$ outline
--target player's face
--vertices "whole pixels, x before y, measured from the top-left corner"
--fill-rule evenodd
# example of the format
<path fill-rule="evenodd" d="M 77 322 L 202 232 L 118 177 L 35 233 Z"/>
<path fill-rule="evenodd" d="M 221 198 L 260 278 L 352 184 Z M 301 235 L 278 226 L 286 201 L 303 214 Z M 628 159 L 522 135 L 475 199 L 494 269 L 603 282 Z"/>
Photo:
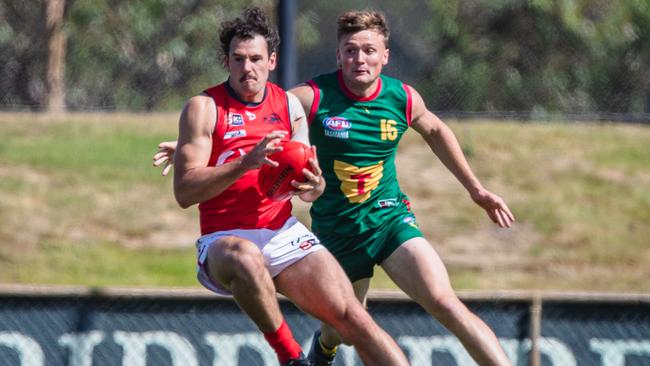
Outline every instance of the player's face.
<path fill-rule="evenodd" d="M 366 89 L 371 88 L 375 85 L 383 67 L 388 61 L 388 50 L 385 45 L 385 37 L 376 31 L 370 30 L 365 30 L 359 32 L 346 35 L 340 39 L 337 50 L 337 61 L 341 68 L 344 80 L 347 86 L 353 90 Z"/>
<path fill-rule="evenodd" d="M 271 71 L 275 69 L 276 65 L 276 53 L 269 55 L 267 43 L 261 35 L 257 35 L 253 38 L 249 39 L 243 39 L 236 37 L 231 41 L 229 54 L 226 60 L 226 66 L 229 72 L 229 83 L 241 99 L 248 102 L 260 102 L 264 95 L 265 86 Z"/>

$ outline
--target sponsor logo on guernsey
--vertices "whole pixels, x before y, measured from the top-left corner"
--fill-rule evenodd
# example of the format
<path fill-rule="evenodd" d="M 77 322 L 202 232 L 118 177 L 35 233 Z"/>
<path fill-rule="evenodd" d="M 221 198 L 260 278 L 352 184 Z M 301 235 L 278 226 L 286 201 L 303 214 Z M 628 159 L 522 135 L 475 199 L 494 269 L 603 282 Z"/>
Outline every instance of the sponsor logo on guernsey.
<path fill-rule="evenodd" d="M 273 113 L 263 117 L 263 122 L 269 124 L 276 124 L 280 122 L 281 120 L 278 114 L 277 113 Z"/>
<path fill-rule="evenodd" d="M 326 136 L 337 138 L 341 138 L 345 139 L 349 138 L 349 130 L 352 126 L 351 122 L 346 119 L 342 117 L 326 117 L 323 121 L 323 125 L 325 129 L 324 132 Z"/>
<path fill-rule="evenodd" d="M 226 132 L 224 136 L 224 140 L 225 140 L 238 137 L 242 137 L 246 136 L 246 130 L 242 129 L 238 130 L 235 130 Z"/>
<path fill-rule="evenodd" d="M 228 116 L 228 125 L 233 126 L 244 126 L 244 120 L 242 115 L 240 114 L 234 113 L 230 113 Z"/>
<path fill-rule="evenodd" d="M 383 209 L 383 208 L 387 208 L 394 207 L 397 205 L 397 198 L 390 198 L 392 199 L 387 199 L 379 200 L 378 202 L 378 206 Z"/>
<path fill-rule="evenodd" d="M 407 224 L 415 228 L 418 228 L 418 226 L 415 220 L 415 217 L 411 215 L 404 217 L 402 221 Z"/>
<path fill-rule="evenodd" d="M 253 113 L 249 111 L 245 111 L 245 113 L 249 120 L 251 121 L 256 119 L 256 115 Z"/>

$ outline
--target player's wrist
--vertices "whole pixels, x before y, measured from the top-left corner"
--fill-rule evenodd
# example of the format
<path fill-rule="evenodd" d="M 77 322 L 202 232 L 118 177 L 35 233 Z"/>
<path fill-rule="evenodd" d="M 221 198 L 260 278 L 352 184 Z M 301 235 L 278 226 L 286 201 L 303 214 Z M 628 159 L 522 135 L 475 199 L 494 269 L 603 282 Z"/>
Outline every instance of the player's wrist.
<path fill-rule="evenodd" d="M 470 198 L 476 202 L 480 201 L 486 194 L 487 190 L 483 187 L 481 186 L 477 186 L 479 187 L 472 187 L 472 188 L 468 190 L 470 197 Z"/>
<path fill-rule="evenodd" d="M 476 179 L 472 179 L 471 181 L 463 184 L 471 197 L 476 197 L 474 196 L 481 195 L 485 190 L 485 189 L 480 182 Z"/>
<path fill-rule="evenodd" d="M 233 161 L 236 170 L 243 174 L 251 170 L 259 168 L 259 165 L 255 163 L 248 161 L 250 160 L 245 158 L 247 157 L 245 155 L 239 157 Z"/>
<path fill-rule="evenodd" d="M 298 195 L 300 199 L 304 202 L 309 203 L 313 202 L 319 198 L 322 195 L 323 191 L 319 191 L 316 189 L 310 191 L 302 193 Z"/>

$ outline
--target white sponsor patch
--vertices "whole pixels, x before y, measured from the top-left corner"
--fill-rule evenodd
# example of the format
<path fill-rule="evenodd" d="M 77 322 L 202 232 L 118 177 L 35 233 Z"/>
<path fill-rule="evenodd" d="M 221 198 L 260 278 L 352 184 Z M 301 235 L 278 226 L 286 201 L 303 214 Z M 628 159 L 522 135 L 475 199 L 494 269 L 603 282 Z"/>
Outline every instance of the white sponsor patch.
<path fill-rule="evenodd" d="M 352 126 L 351 122 L 343 117 L 328 117 L 323 120 L 324 132 L 325 136 L 344 139 L 349 139 L 349 131 Z"/>
<path fill-rule="evenodd" d="M 348 139 L 349 137 L 349 132 L 347 131 L 336 131 L 324 130 L 324 134 L 329 137 L 340 138 L 344 139 Z"/>
<path fill-rule="evenodd" d="M 378 203 L 379 207 L 382 208 L 394 207 L 397 206 L 397 199 L 395 198 L 390 198 L 392 199 L 387 199 L 379 200 Z"/>
<path fill-rule="evenodd" d="M 243 126 L 244 124 L 244 120 L 242 115 L 240 114 L 232 113 L 228 115 L 228 125 L 235 126 Z"/>
<path fill-rule="evenodd" d="M 230 131 L 226 132 L 224 136 L 224 140 L 225 140 L 237 137 L 242 137 L 246 136 L 246 130 L 245 130 L 241 129 L 243 130 L 238 130 Z"/>
<path fill-rule="evenodd" d="M 406 223 L 411 223 L 415 221 L 415 218 L 412 216 L 407 216 L 403 218 L 403 222 Z"/>

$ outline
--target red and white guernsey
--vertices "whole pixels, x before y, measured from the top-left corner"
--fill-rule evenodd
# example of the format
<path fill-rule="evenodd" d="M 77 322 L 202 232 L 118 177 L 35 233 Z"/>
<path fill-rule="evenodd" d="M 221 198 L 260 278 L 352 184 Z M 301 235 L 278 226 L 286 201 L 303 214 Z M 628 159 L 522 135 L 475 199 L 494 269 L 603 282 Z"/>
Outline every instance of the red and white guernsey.
<path fill-rule="evenodd" d="M 249 152 L 268 133 L 277 130 L 287 132 L 283 142 L 289 141 L 291 134 L 291 124 L 287 96 L 285 91 L 275 84 L 267 82 L 264 98 L 261 103 L 244 103 L 238 99 L 228 85 L 224 82 L 205 91 L 215 102 L 217 109 L 217 118 L 212 138 L 212 150 L 208 166 L 217 166 L 231 161 Z M 291 215 L 291 201 L 276 202 L 265 197 L 258 188 L 258 168 L 247 172 L 219 195 L 199 204 L 201 231 L 202 235 L 214 232 L 235 229 L 258 229 L 262 228 L 279 229 Z"/>

